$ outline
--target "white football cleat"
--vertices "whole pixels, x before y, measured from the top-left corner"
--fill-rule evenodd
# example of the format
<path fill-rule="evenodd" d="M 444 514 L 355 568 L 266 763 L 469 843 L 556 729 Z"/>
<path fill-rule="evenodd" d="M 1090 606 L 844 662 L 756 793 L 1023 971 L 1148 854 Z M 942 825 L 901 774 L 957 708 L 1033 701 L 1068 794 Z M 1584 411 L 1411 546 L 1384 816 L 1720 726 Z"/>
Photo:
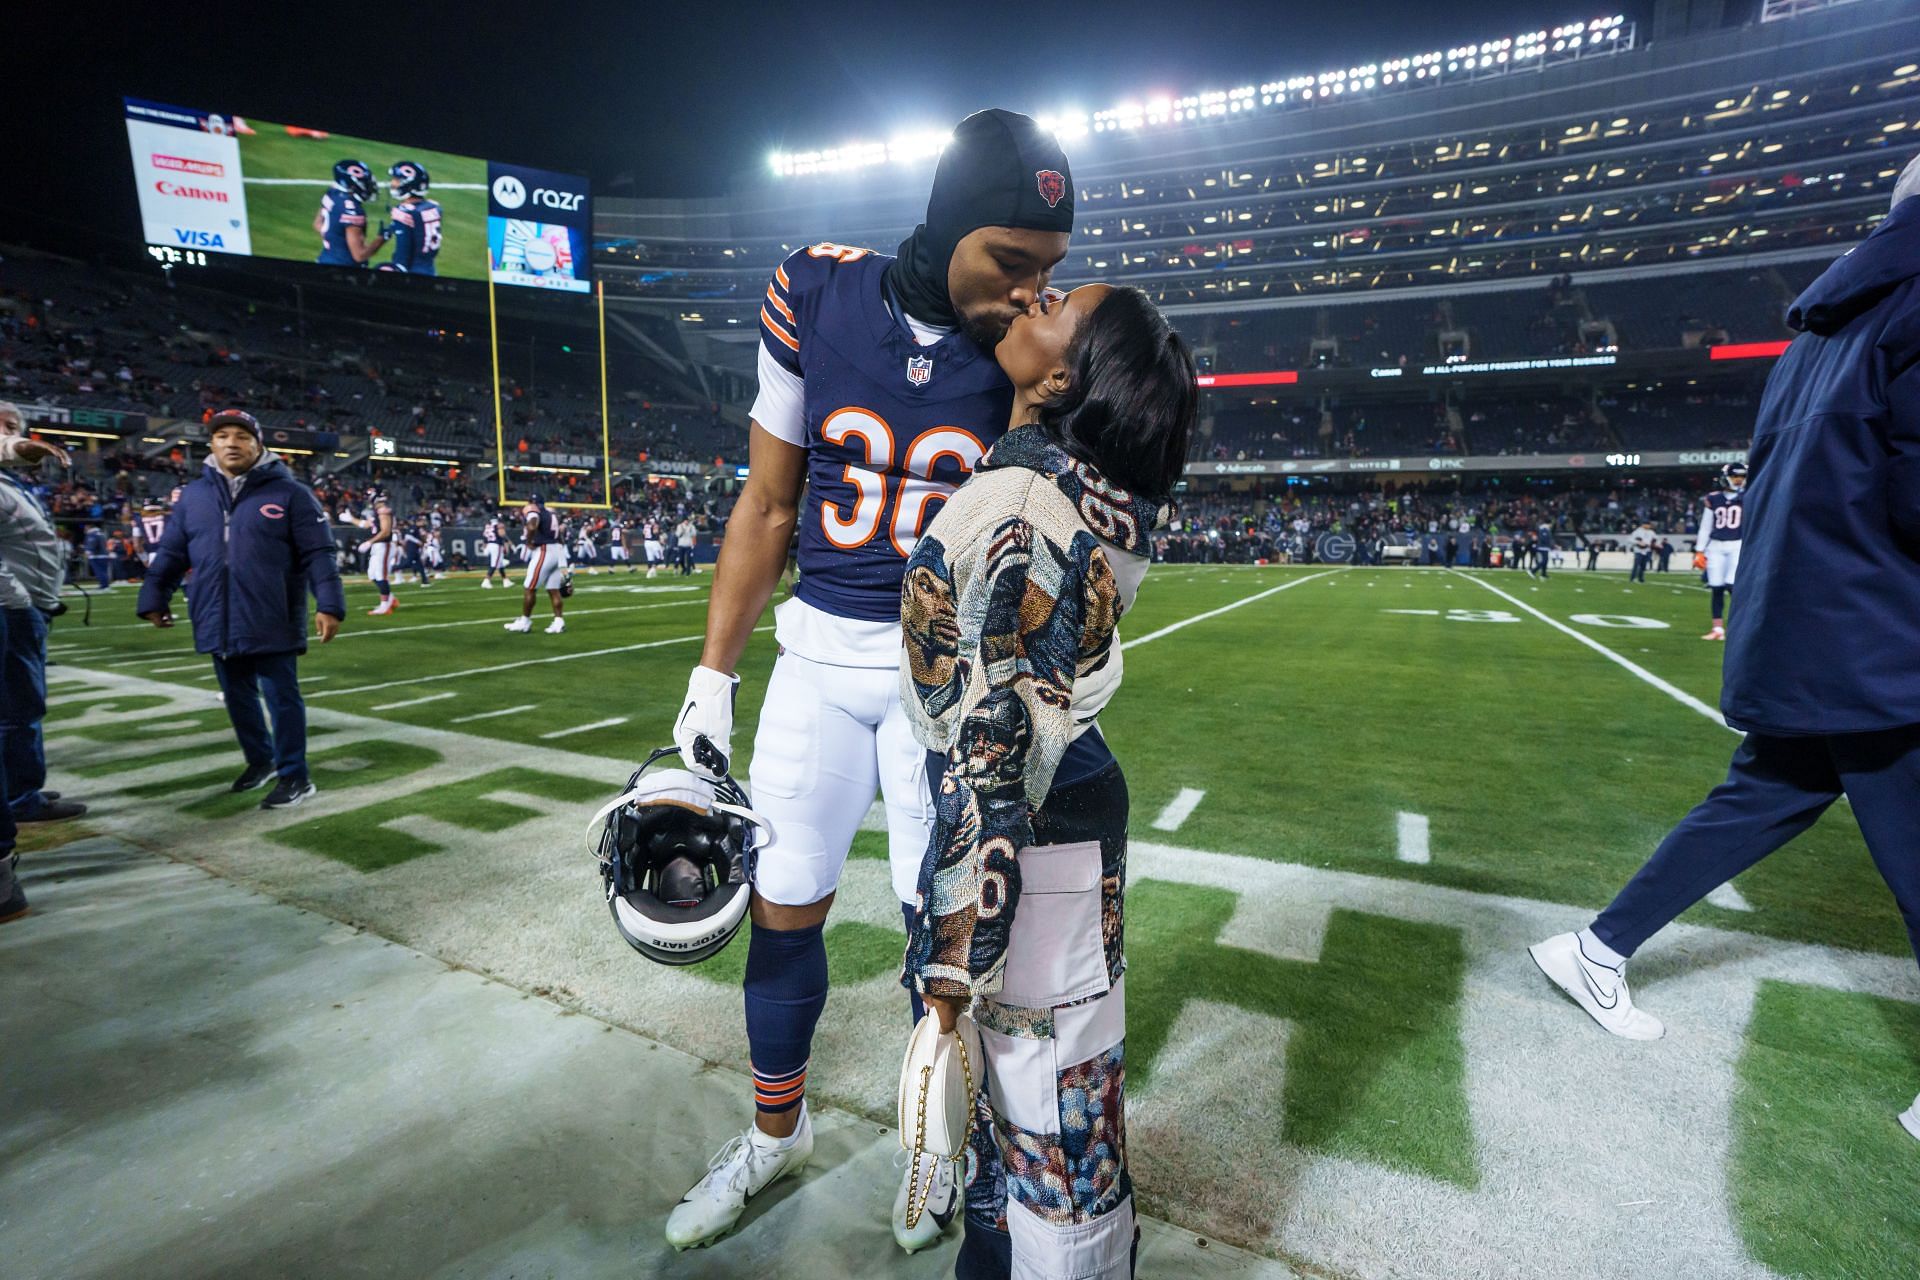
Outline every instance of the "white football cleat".
<path fill-rule="evenodd" d="M 1714 641 L 1724 641 L 1725 637 L 1724 627 L 1716 625 L 1711 627 L 1708 633 L 1702 635 L 1700 639 Z"/>
<path fill-rule="evenodd" d="M 1585 956 L 1576 933 L 1563 933 L 1530 947 L 1528 952 L 1542 972 L 1606 1030 L 1625 1039 L 1644 1041 L 1662 1038 L 1665 1026 L 1655 1017 L 1634 1007 L 1623 968 L 1616 969 Z"/>
<path fill-rule="evenodd" d="M 392 613 L 396 605 L 396 597 L 387 597 L 382 599 L 376 607 L 368 611 L 369 616 L 382 616 Z"/>
<path fill-rule="evenodd" d="M 953 1161 L 923 1154 L 919 1159 L 920 1176 L 916 1184 L 908 1175 L 911 1171 L 908 1151 L 897 1151 L 895 1164 L 901 1171 L 901 1180 L 891 1214 L 891 1224 L 895 1240 L 904 1251 L 911 1254 L 939 1242 L 945 1230 L 957 1215 L 961 1201 L 960 1188 Z M 926 1194 L 923 1211 L 910 1229 L 906 1223 L 909 1201 L 909 1186 L 913 1186 L 917 1200 L 920 1187 L 928 1185 L 930 1179 L 931 1185 Z"/>
<path fill-rule="evenodd" d="M 735 1227 L 749 1199 L 781 1177 L 804 1168 L 813 1151 L 814 1139 L 810 1118 L 803 1101 L 799 1123 L 791 1142 L 776 1146 L 755 1128 L 733 1139 L 709 1162 L 709 1171 L 670 1213 L 665 1230 L 666 1241 L 676 1250 L 701 1247 L 724 1236 Z"/>
<path fill-rule="evenodd" d="M 1907 1132 L 1917 1140 L 1920 1140 L 1920 1097 L 1916 1097 L 1913 1106 L 1899 1117 L 1900 1122 Z"/>
<path fill-rule="evenodd" d="M 493 584 L 490 578 L 488 579 L 484 579 L 481 585 L 482 589 L 493 589 Z"/>
<path fill-rule="evenodd" d="M 545 634 L 561 634 L 566 630 L 563 618 L 555 617 L 545 629 Z"/>
<path fill-rule="evenodd" d="M 531 619 L 523 616 L 505 624 L 504 629 L 510 632 L 525 633 L 531 630 Z"/>

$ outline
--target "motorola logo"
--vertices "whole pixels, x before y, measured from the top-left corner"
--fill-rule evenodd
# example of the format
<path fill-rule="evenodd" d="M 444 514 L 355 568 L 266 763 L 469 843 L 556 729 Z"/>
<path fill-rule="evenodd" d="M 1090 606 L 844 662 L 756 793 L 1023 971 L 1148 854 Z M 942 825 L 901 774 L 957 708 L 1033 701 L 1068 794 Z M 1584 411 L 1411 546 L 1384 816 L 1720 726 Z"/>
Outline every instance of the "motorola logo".
<path fill-rule="evenodd" d="M 503 174 L 494 180 L 491 190 L 494 201 L 505 209 L 517 209 L 526 203 L 527 195 L 525 187 L 519 179 L 509 174 Z"/>

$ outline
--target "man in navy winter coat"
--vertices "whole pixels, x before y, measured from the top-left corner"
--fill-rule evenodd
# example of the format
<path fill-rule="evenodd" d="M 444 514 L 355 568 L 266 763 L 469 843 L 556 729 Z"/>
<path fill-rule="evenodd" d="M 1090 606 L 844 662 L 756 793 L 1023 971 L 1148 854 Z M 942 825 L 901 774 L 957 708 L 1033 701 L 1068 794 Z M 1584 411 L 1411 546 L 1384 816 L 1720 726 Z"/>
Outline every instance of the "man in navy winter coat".
<path fill-rule="evenodd" d="M 1902 915 L 1916 955 L 1920 957 L 1920 158 L 1913 160 L 1897 181 L 1891 213 L 1866 240 L 1822 274 L 1793 304 L 1786 319 L 1800 334 L 1776 365 L 1761 400 L 1749 463 L 1741 570 L 1742 623 L 1726 645 L 1721 706 L 1729 726 L 1746 733 L 1724 782 L 1688 815 L 1589 929 L 1548 939 L 1530 950 L 1542 970 L 1606 1029 L 1631 1039 L 1657 1039 L 1663 1025 L 1631 1002 L 1623 964 L 1648 938 L 1701 898 L 1806 830 L 1843 793 Z M 1920 1099 L 1899 1119 L 1920 1140 Z"/>
<path fill-rule="evenodd" d="M 231 788 L 240 793 L 278 779 L 262 809 L 293 806 L 315 793 L 305 760 L 305 708 L 297 683 L 296 658 L 306 650 L 306 593 L 310 588 L 319 608 L 314 622 L 322 643 L 330 642 L 346 612 L 330 523 L 316 496 L 265 448 L 259 423 L 241 410 L 225 410 L 210 419 L 211 448 L 203 476 L 183 487 L 138 597 L 137 613 L 158 627 L 172 626 L 169 599 L 189 568 L 195 571 L 189 605 L 197 651 L 211 654 L 227 710 L 246 759 L 246 768 Z M 264 692 L 272 724 L 270 735 L 259 703 Z"/>

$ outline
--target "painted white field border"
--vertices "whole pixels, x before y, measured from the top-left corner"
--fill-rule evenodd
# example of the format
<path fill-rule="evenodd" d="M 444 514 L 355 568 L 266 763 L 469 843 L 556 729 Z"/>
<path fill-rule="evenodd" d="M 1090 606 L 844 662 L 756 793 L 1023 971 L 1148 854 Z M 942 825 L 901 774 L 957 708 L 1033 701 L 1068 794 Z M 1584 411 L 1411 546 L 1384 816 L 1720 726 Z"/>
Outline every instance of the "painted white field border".
<path fill-rule="evenodd" d="M 1168 625 L 1141 637 L 1123 641 L 1121 647 L 1123 651 L 1140 646 L 1194 624 L 1222 615 L 1278 593 L 1341 571 L 1330 569 L 1301 577 L 1255 593 L 1221 607 L 1198 614 Z"/>
<path fill-rule="evenodd" d="M 1178 831 L 1204 798 L 1207 793 L 1202 789 L 1182 788 L 1173 800 L 1168 803 L 1152 823 L 1153 829 L 1170 832 Z"/>
<path fill-rule="evenodd" d="M 1426 815 L 1402 811 L 1397 814 L 1397 858 L 1403 862 L 1422 865 L 1430 863 L 1430 824 Z"/>
<path fill-rule="evenodd" d="M 455 671 L 430 674 L 404 679 L 323 691 L 311 696 L 321 698 L 377 691 L 435 681 L 461 678 L 533 666 L 606 656 L 704 640 L 704 633 L 600 649 L 573 652 Z M 754 629 L 756 634 L 774 629 L 769 626 Z"/>
<path fill-rule="evenodd" d="M 1710 904 L 1724 909 L 1751 913 L 1754 909 L 1730 880 L 1717 887 L 1707 895 L 1706 901 Z"/>
<path fill-rule="evenodd" d="M 1466 574 L 1457 574 L 1498 596 L 1589 648 L 1690 709 L 1695 711 L 1724 728 L 1732 729 L 1718 710 L 1598 642 L 1589 636 L 1555 619 L 1522 600 L 1479 578 Z"/>

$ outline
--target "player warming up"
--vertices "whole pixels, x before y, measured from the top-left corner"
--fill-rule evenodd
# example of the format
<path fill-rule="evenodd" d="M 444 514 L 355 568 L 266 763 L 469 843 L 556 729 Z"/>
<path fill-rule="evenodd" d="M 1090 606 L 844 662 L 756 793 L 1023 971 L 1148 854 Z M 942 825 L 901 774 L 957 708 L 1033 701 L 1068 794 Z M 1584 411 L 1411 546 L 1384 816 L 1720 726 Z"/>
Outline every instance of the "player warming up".
<path fill-rule="evenodd" d="M 524 541 L 530 552 L 522 603 L 522 616 L 505 625 L 507 631 L 523 633 L 531 630 L 531 618 L 539 590 L 546 589 L 554 617 L 544 630 L 548 634 L 564 633 L 562 588 L 566 580 L 568 557 L 559 517 L 547 509 L 542 496 L 536 495 L 522 513 Z"/>
<path fill-rule="evenodd" d="M 391 589 L 391 574 L 397 569 L 395 531 L 393 511 L 385 490 L 375 485 L 367 491 L 367 506 L 362 523 L 370 534 L 356 549 L 367 556 L 367 576 L 380 595 L 380 604 L 368 611 L 371 616 L 390 614 L 398 605 Z"/>
<path fill-rule="evenodd" d="M 1711 592 L 1711 628 L 1701 639 L 1725 641 L 1725 604 L 1734 584 L 1739 563 L 1744 515 L 1744 491 L 1747 475 L 1747 465 L 1735 463 L 1721 467 L 1720 490 L 1706 497 L 1696 540 L 1695 569 L 1705 571 Z"/>
<path fill-rule="evenodd" d="M 484 525 L 482 537 L 487 568 L 481 585 L 483 589 L 492 589 L 494 578 L 497 574 L 503 587 L 511 584 L 506 568 L 507 547 L 501 519 L 491 516 Z"/>
<path fill-rule="evenodd" d="M 779 653 L 766 689 L 751 762 L 751 795 L 775 834 L 757 856 L 744 992 L 756 1111 L 753 1126 L 723 1149 L 669 1217 L 665 1236 L 676 1249 L 706 1244 L 732 1230 L 750 1197 L 807 1162 L 814 1144 L 805 1098 L 813 1035 L 828 994 L 828 959 L 822 932 L 856 828 L 879 790 L 886 807 L 892 885 L 909 923 L 932 820 L 925 759 L 899 699 L 900 595 L 906 558 L 938 509 L 1007 427 L 1014 390 L 990 353 L 1016 317 L 1049 298 L 1047 280 L 1067 249 L 1075 204 L 1067 162 L 1054 138 L 1026 117 L 995 109 L 963 120 L 939 162 L 925 220 L 892 256 L 826 242 L 795 252 L 776 269 L 762 301 L 758 397 L 751 415 L 749 472 L 716 567 L 703 653 L 673 730 L 684 760 L 697 760 L 696 742 L 730 757 L 736 664 L 784 569 L 797 521 L 800 584 L 775 613 Z M 909 1252 L 934 1243 L 961 1205 L 949 1163 L 922 1156 L 919 1170 L 903 1169 L 893 1208 L 894 1237 Z M 905 1192 L 914 1176 L 936 1183 L 910 1229 Z"/>

